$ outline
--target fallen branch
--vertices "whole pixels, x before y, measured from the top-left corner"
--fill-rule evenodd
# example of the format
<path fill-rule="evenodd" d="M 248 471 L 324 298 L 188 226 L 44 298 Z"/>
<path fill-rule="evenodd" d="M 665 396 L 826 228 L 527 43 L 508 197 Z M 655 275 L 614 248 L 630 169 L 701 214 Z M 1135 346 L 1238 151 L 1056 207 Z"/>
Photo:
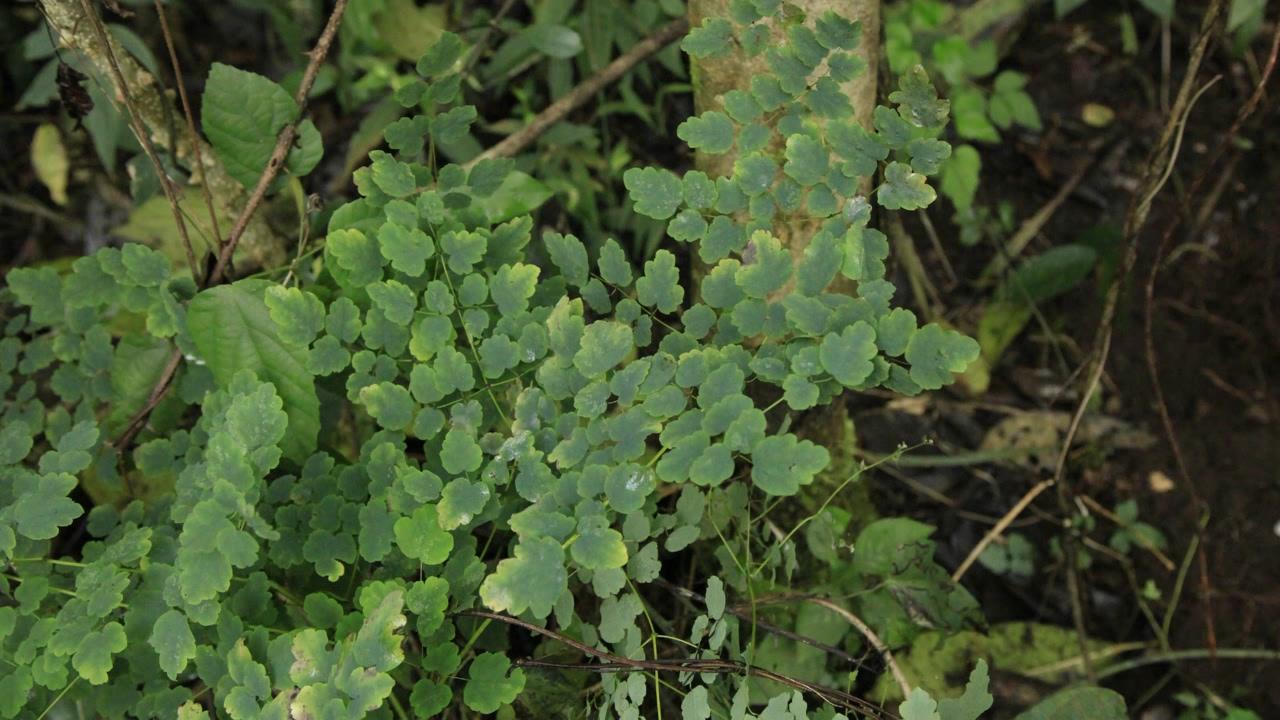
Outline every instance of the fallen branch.
<path fill-rule="evenodd" d="M 566 94 L 539 113 L 530 123 L 466 163 L 464 167 L 469 168 L 484 160 L 514 156 L 531 144 L 551 127 L 562 120 L 601 90 L 615 81 L 638 64 L 684 35 L 689 27 L 687 19 L 681 18 L 667 24 L 620 56 L 596 73 L 584 80 Z"/>
<path fill-rule="evenodd" d="M 956 582 L 960 581 L 969 569 L 991 543 L 1005 531 L 1040 494 L 1054 484 L 1054 479 L 1046 479 L 1033 486 L 983 537 L 974 547 L 963 561 L 952 574 L 951 579 Z"/>
<path fill-rule="evenodd" d="M 825 598 L 809 598 L 806 602 L 825 608 L 839 615 L 856 628 L 879 654 L 883 657 L 895 681 L 901 690 L 904 698 L 910 696 L 911 688 L 903 672 L 894 658 L 891 650 L 883 640 L 863 621 L 855 614 L 843 607 Z"/>

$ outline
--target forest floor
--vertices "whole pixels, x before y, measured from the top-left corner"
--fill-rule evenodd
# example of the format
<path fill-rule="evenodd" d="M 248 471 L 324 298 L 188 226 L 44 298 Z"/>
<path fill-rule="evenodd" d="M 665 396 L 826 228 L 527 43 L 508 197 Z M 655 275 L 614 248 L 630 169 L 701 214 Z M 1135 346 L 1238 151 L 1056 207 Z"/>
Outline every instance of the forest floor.
<path fill-rule="evenodd" d="M 1110 509 L 1121 499 L 1137 499 L 1142 520 L 1164 531 L 1173 563 L 1191 562 L 1168 639 L 1174 648 L 1280 647 L 1280 372 L 1280 222 L 1271 210 L 1280 199 L 1280 141 L 1273 133 L 1247 132 L 1252 148 L 1234 147 L 1211 169 L 1205 160 L 1253 89 L 1255 68 L 1221 48 L 1206 60 L 1202 82 L 1221 75 L 1188 116 L 1184 145 L 1176 170 L 1139 237 L 1139 259 L 1122 297 L 1103 387 L 1104 410 L 1119 430 L 1147 436 L 1138 448 L 1105 436 L 1073 449 L 1072 490 Z M 1027 23 L 1008 62 L 1031 77 L 1029 84 L 1047 122 L 1040 137 L 984 151 L 983 196 L 1012 201 L 1021 220 L 1051 200 L 1086 157 L 1093 166 L 1037 236 L 1032 249 L 1078 240 L 1086 229 L 1101 226 L 1118 234 L 1148 147 L 1168 117 L 1162 97 L 1180 82 L 1179 46 L 1194 29 L 1173 27 L 1172 77 L 1161 75 L 1151 60 L 1158 33 L 1133 58 L 1108 39 L 1108 13 L 1080 13 L 1061 21 Z M 955 393 L 928 408 L 879 403 L 856 414 L 858 432 L 873 448 L 887 453 L 904 431 L 950 437 L 963 448 L 1015 413 L 1071 413 L 1079 398 L 1054 391 L 1070 385 L 1092 343 L 1103 304 L 1098 284 L 1088 282 L 1042 309 L 1044 326 L 1030 326 L 993 371 L 991 389 L 976 401 Z M 919 492 L 903 491 L 903 477 L 948 498 L 925 498 L 923 518 L 938 525 L 957 562 L 988 527 L 955 514 L 955 508 L 1000 516 L 1032 482 L 1053 472 L 1050 466 L 994 471 L 992 467 L 902 468 L 878 475 L 880 489 L 895 494 L 902 507 L 921 508 Z M 1099 557 L 1081 575 L 1090 634 L 1112 642 L 1150 640 L 1121 564 Z M 1260 710 L 1280 708 L 1280 668 L 1274 664 L 1207 660 L 1179 665 L 1183 687 L 1201 685 Z M 922 227 L 912 228 L 930 277 L 938 284 L 949 317 L 966 318 L 981 299 L 964 279 L 976 277 L 989 253 L 963 252 L 934 213 L 947 259 L 927 243 Z M 1009 618 L 1072 624 L 1062 578 L 1051 576 L 1039 596 L 986 572 L 969 580 L 991 616 L 994 598 L 1007 598 Z M 1144 291 L 1163 231 L 1176 220 L 1181 223 L 1163 254 L 1152 300 L 1151 340 L 1173 437 L 1166 431 L 1148 365 Z M 1141 552 L 1133 556 L 1138 579 L 1152 578 L 1167 598 L 1177 585 L 1178 571 Z M 1169 666 L 1152 666 L 1124 678 L 1130 699 L 1168 681 Z M 1275 127 L 1280 115 L 1273 90 L 1249 123 L 1256 128 Z M 1100 128 L 1080 120 L 1086 103 L 1110 108 L 1115 118 Z M 1058 519 L 1049 511 L 1028 512 L 1024 527 L 1051 527 Z M 1211 173 L 1197 197 L 1186 196 L 1198 174 Z M 1169 717 L 1170 706 L 1155 704 L 1144 717 Z M 961 280 L 947 288 L 948 263 Z"/>

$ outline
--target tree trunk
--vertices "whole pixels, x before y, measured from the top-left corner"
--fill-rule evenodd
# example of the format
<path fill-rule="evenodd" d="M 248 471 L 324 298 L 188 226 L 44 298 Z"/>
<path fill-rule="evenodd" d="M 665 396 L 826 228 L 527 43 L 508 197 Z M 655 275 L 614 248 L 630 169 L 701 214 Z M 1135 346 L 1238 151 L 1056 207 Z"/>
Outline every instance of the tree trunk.
<path fill-rule="evenodd" d="M 862 31 L 859 45 L 855 53 L 865 64 L 865 71 L 841 86 L 853 106 L 855 121 L 869 129 L 877 99 L 877 79 L 880 50 L 880 0 L 793 0 L 789 3 L 803 12 L 809 25 L 826 11 L 832 10 L 847 18 L 861 23 Z M 695 111 L 723 110 L 723 94 L 735 89 L 748 90 L 753 76 L 769 72 L 763 53 L 752 58 L 740 52 L 731 52 L 724 56 L 692 60 L 691 66 Z M 806 217 L 784 219 L 775 226 L 774 233 L 797 261 L 821 223 Z M 728 17 L 730 0 L 688 0 L 690 27 L 697 27 L 708 17 Z M 696 166 L 713 178 L 730 175 L 737 156 L 733 150 L 722 154 L 697 153 Z M 833 284 L 833 290 L 850 291 L 853 285 L 841 276 Z M 870 191 L 869 178 L 863 180 L 862 193 Z"/>
<path fill-rule="evenodd" d="M 803 13 L 811 26 L 815 18 L 830 9 L 862 25 L 862 34 L 856 54 L 865 64 L 865 72 L 841 86 L 853 105 L 855 121 L 870 130 L 877 99 L 878 62 L 880 53 L 880 0 L 791 0 Z M 858 464 L 853 452 L 857 444 L 855 429 L 841 397 L 830 404 L 806 414 L 797 428 L 798 434 L 826 447 L 831 457 L 830 465 L 800 495 L 801 506 L 813 513 L 826 497 L 857 470 Z M 733 89 L 748 90 L 752 76 L 769 72 L 763 56 L 748 57 L 738 51 L 725 56 L 692 61 L 691 71 L 696 112 L 723 109 L 722 96 Z M 780 220 L 774 227 L 774 233 L 797 261 L 822 223 L 804 215 Z M 874 513 L 866 482 L 856 482 L 848 486 L 836 503 L 850 511 L 852 518 L 848 531 L 852 533 L 872 520 Z M 688 0 L 690 27 L 698 27 L 707 17 L 726 17 L 730 0 Z M 737 154 L 732 151 L 722 154 L 697 153 L 696 165 L 713 178 L 731 174 Z M 838 275 L 829 290 L 833 292 L 852 292 L 857 284 Z M 864 194 L 870 191 L 870 178 L 865 178 L 860 190 Z"/>
<path fill-rule="evenodd" d="M 111 64 L 114 57 L 142 123 L 156 145 L 170 150 L 189 167 L 195 167 L 194 143 L 203 143 L 201 139 L 187 137 L 186 125 L 170 94 L 165 92 L 160 82 L 136 62 L 108 32 L 110 47 L 103 45 L 93 26 L 102 20 L 87 16 L 84 4 L 78 0 L 40 0 L 43 12 L 62 47 L 80 52 L 115 91 L 114 96 L 122 114 L 129 112 L 123 107 L 124 99 L 115 84 Z M 228 174 L 211 148 L 202 144 L 201 149 L 205 177 L 220 215 L 237 217 L 249 193 Z M 237 257 L 249 266 L 272 267 L 286 259 L 283 242 L 276 237 L 261 217 L 251 221 L 237 249 Z"/>

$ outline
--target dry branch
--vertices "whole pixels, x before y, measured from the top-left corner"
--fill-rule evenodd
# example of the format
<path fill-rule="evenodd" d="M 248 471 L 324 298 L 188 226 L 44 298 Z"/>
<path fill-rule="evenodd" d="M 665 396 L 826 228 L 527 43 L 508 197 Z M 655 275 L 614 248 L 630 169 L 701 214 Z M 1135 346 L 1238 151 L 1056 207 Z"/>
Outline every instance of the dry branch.
<path fill-rule="evenodd" d="M 244 205 L 246 193 L 242 185 L 230 176 L 207 145 L 196 146 L 204 141 L 191 135 L 188 128 L 175 134 L 171 120 L 175 110 L 172 99 L 164 91 L 159 81 L 137 63 L 109 33 L 101 38 L 94 30 L 97 11 L 89 4 L 89 11 L 95 13 L 92 18 L 80 0 L 40 0 L 44 16 L 64 47 L 78 51 L 104 76 L 112 77 L 111 56 L 117 60 L 123 86 L 127 88 L 142 125 L 155 145 L 171 150 L 177 158 L 191 167 L 201 167 L 206 182 L 218 208 L 228 216 L 235 216 Z M 284 260 L 284 249 L 263 219 L 257 219 L 246 228 L 242 254 L 255 265 L 269 266 Z"/>

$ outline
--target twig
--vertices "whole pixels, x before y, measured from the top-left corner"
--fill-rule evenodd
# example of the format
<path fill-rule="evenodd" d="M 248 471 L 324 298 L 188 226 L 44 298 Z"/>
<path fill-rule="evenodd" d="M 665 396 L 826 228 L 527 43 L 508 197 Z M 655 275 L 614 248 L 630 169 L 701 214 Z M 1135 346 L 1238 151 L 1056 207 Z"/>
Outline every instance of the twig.
<path fill-rule="evenodd" d="M 638 64 L 684 35 L 688 30 L 688 19 L 682 18 L 670 22 L 637 44 L 596 73 L 584 80 L 562 97 L 543 110 L 527 125 L 466 163 L 464 167 L 469 168 L 484 160 L 516 155 L 550 128 L 586 102 L 598 92 L 619 78 Z"/>
<path fill-rule="evenodd" d="M 482 34 L 476 40 L 463 66 L 463 74 L 467 74 L 479 59 L 498 25 L 515 4 L 515 0 L 506 0 L 486 25 Z"/>
<path fill-rule="evenodd" d="M 282 129 L 272 154 L 249 200 L 240 214 L 230 234 L 221 248 L 217 263 L 201 285 L 204 289 L 222 281 L 228 263 L 251 218 L 264 199 L 269 186 L 281 170 L 296 133 L 297 123 L 305 112 L 307 97 L 336 34 L 347 5 L 347 0 L 338 0 L 322 33 L 310 55 L 310 61 L 303 75 L 295 100 L 299 108 L 298 117 Z M 174 348 L 160 377 L 151 392 L 147 403 L 134 417 L 119 438 L 112 443 L 118 452 L 125 452 L 170 387 L 182 358 L 181 350 Z"/>
<path fill-rule="evenodd" d="M 145 425 L 146 421 L 165 395 L 181 363 L 182 357 L 182 351 L 175 347 L 168 358 L 160 376 L 149 395 L 147 401 L 141 409 L 135 414 L 119 437 L 110 444 L 119 454 L 127 451 L 133 440 Z M 127 480 L 127 475 L 122 473 L 121 477 Z"/>
<path fill-rule="evenodd" d="M 1050 200 L 1024 221 L 1015 233 L 1006 241 L 1003 252 L 992 259 L 979 275 L 978 284 L 984 285 L 994 281 L 1040 232 L 1066 200 L 1076 189 L 1096 162 L 1100 148 L 1108 141 L 1104 138 L 1090 144 L 1087 156 L 1081 161 L 1076 169 Z"/>
<path fill-rule="evenodd" d="M 220 246 L 223 240 L 220 229 L 211 191 L 206 176 L 200 141 L 197 132 L 191 107 L 186 90 L 180 63 L 163 5 L 159 0 L 153 0 L 164 40 L 169 54 L 174 77 L 174 83 L 177 89 L 190 136 L 199 183 L 204 197 L 216 243 Z"/>
<path fill-rule="evenodd" d="M 836 603 L 824 598 L 809 598 L 807 602 L 827 609 L 839 615 L 859 631 L 884 659 L 895 681 L 901 690 L 904 698 L 910 695 L 911 687 L 888 646 L 870 627 L 855 614 Z"/>
<path fill-rule="evenodd" d="M 1151 205 L 1176 157 L 1175 133 L 1180 138 L 1193 103 L 1192 96 L 1201 63 L 1213 38 L 1213 31 L 1222 12 L 1226 0 L 1212 0 L 1205 13 L 1187 65 L 1187 70 L 1168 121 L 1148 156 L 1139 186 L 1126 214 L 1123 233 L 1127 248 L 1120 267 L 1108 289 L 1094 342 L 1091 365 L 1078 406 L 1074 412 L 1061 448 L 1054 473 L 1060 510 L 1068 518 L 1072 513 L 1071 493 L 1067 483 L 1063 481 L 1066 463 L 1072 443 L 1093 395 L 1098 388 L 1108 357 L 1121 288 L 1136 262 L 1140 232 L 1145 224 Z M 1077 573 L 1075 538 L 1069 530 L 1063 542 L 1066 552 L 1068 589 L 1071 597 L 1073 619 L 1087 677 L 1094 679 L 1087 643 L 1087 635 Z"/>
<path fill-rule="evenodd" d="M 1192 497 L 1193 506 L 1203 514 L 1208 510 L 1186 464 L 1167 403 L 1160 378 L 1153 328 L 1154 322 L 1155 288 L 1164 255 L 1180 223 L 1181 217 L 1175 214 L 1170 220 L 1159 242 L 1146 280 L 1143 317 L 1144 350 L 1146 363 L 1163 429 L 1172 451 L 1183 485 Z M 1268 58 L 1253 93 L 1241 108 L 1229 129 L 1221 137 L 1200 173 L 1191 185 L 1189 196 L 1196 196 L 1205 183 L 1209 173 L 1232 144 L 1246 121 L 1258 107 L 1280 55 L 1280 21 L 1277 21 Z M 1197 543 L 1198 564 L 1200 569 L 1200 583 L 1205 611 L 1207 643 L 1211 649 L 1216 647 L 1216 634 L 1214 628 L 1211 593 L 1208 580 L 1206 555 L 1203 543 Z"/>
<path fill-rule="evenodd" d="M 972 565 L 992 542 L 1003 533 L 1040 494 L 1054 484 L 1055 480 L 1051 478 L 1042 481 L 1033 486 L 983 537 L 974 547 L 960 565 L 953 573 L 951 577 L 953 581 L 959 582 Z"/>
<path fill-rule="evenodd" d="M 1258 660 L 1274 662 L 1280 662 L 1280 651 L 1260 649 L 1236 648 L 1204 648 L 1179 650 L 1149 654 L 1113 665 L 1099 672 L 1097 678 L 1102 679 L 1153 664 L 1175 663 L 1179 661 L 1224 659 L 1231 660 Z"/>
<path fill-rule="evenodd" d="M 511 616 L 482 610 L 462 610 L 458 614 L 505 623 L 554 640 L 604 662 L 592 664 L 565 664 L 532 659 L 517 660 L 517 665 L 597 672 L 634 672 L 638 671 L 687 672 L 748 675 L 770 680 L 815 696 L 825 702 L 866 713 L 884 715 L 885 711 L 871 703 L 846 692 L 812 683 L 758 667 L 720 659 L 704 659 L 652 660 L 627 658 L 603 651 L 557 632 Z"/>
<path fill-rule="evenodd" d="M 79 0 L 83 11 L 104 49 L 116 89 L 126 108 L 132 130 L 142 146 L 153 167 L 168 202 L 183 244 L 193 279 L 199 277 L 199 268 L 174 187 L 156 152 L 149 133 L 143 122 L 118 62 L 111 41 L 96 10 L 89 0 Z"/>
<path fill-rule="evenodd" d="M 310 59 L 294 97 L 299 110 L 295 120 L 286 124 L 281 130 L 276 144 L 264 170 L 225 242 L 221 247 L 216 265 L 202 286 L 207 288 L 221 281 L 233 254 L 254 213 L 264 200 L 270 186 L 283 167 L 297 133 L 297 126 L 306 112 L 309 94 L 336 35 L 349 0 L 337 0 L 324 29 L 310 55 Z"/>
<path fill-rule="evenodd" d="M 1177 566 L 1171 559 L 1148 539 L 1140 533 L 1134 533 L 1135 542 L 1154 556 L 1167 571 L 1171 572 L 1175 570 Z M 1080 494 L 1079 499 L 1092 510 L 1122 528 L 1127 525 L 1121 518 L 1088 495 Z"/>

